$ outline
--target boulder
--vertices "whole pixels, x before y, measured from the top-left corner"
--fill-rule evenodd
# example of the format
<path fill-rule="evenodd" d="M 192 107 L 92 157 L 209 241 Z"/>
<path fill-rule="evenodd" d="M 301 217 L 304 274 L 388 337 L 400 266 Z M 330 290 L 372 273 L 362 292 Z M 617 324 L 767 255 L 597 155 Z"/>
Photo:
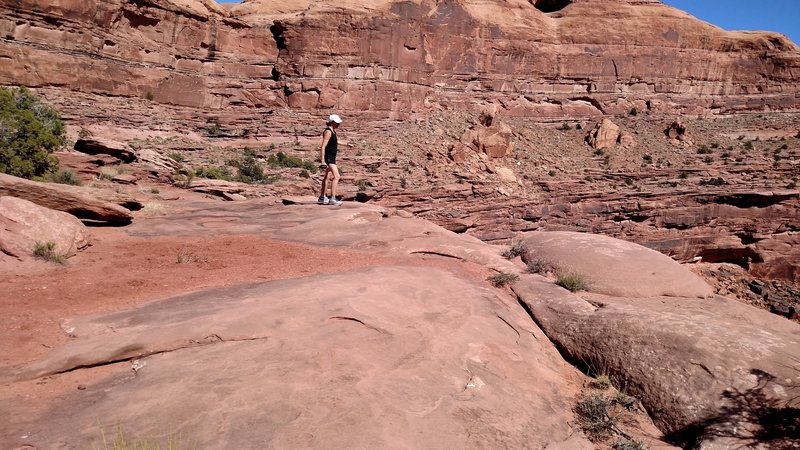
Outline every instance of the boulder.
<path fill-rule="evenodd" d="M 528 250 L 522 257 L 526 263 L 536 258 L 543 258 L 552 264 L 565 270 L 578 271 L 586 277 L 589 284 L 588 290 L 592 292 L 621 297 L 644 297 L 665 296 L 688 297 L 706 297 L 713 294 L 712 288 L 698 276 L 663 254 L 637 244 L 601 235 L 572 232 L 532 232 L 525 235 L 523 240 Z"/>
<path fill-rule="evenodd" d="M 48 208 L 69 213 L 81 219 L 119 224 L 130 223 L 133 217 L 129 209 L 108 201 L 109 198 L 116 198 L 119 202 L 136 209 L 141 209 L 141 203 L 129 197 L 87 187 L 50 183 L 43 183 L 20 178 L 5 174 L 0 174 L 0 195 L 18 197 Z"/>
<path fill-rule="evenodd" d="M 130 163 L 136 160 L 136 156 L 133 150 L 126 145 L 121 143 L 104 139 L 92 138 L 83 138 L 77 140 L 74 145 L 74 149 L 79 152 L 91 155 L 110 155 L 120 160 L 125 163 Z"/>
<path fill-rule="evenodd" d="M 800 384 L 800 325 L 757 308 L 719 296 L 711 298 L 655 297 L 611 297 L 588 294 L 581 298 L 537 275 L 525 275 L 513 288 L 534 319 L 565 356 L 595 372 L 609 375 L 613 383 L 640 399 L 655 422 L 670 440 L 688 448 L 719 449 L 747 448 L 770 449 L 788 449 L 798 442 L 797 388 Z M 648 264 L 641 264 L 642 276 L 651 272 Z"/>
<path fill-rule="evenodd" d="M 620 128 L 610 120 L 606 118 L 597 124 L 589 133 L 587 137 L 587 141 L 592 148 L 599 149 L 611 148 L 615 146 L 620 136 Z"/>
<path fill-rule="evenodd" d="M 32 251 L 37 242 L 45 243 L 53 242 L 57 253 L 66 257 L 74 256 L 77 252 L 88 245 L 89 234 L 85 227 L 76 217 L 64 212 L 52 210 L 23 199 L 9 196 L 0 196 L 0 252 L 10 255 L 19 259 L 25 259 L 32 256 Z"/>
<path fill-rule="evenodd" d="M 481 123 L 466 131 L 461 140 L 463 144 L 469 145 L 492 158 L 500 158 L 504 157 L 512 152 L 514 147 L 513 136 L 513 131 L 509 126 L 493 118 L 489 118 L 484 114 L 481 118 Z M 489 127 L 482 124 L 487 123 L 491 124 Z"/>

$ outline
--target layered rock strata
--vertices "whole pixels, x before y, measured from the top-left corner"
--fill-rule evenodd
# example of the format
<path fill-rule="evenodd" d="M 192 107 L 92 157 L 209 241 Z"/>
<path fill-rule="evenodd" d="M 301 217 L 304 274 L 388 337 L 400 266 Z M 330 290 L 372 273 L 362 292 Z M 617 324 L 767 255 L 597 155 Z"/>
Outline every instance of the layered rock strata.
<path fill-rule="evenodd" d="M 277 107 L 287 106 L 301 110 L 335 109 L 349 113 L 371 112 L 400 119 L 408 113 L 444 107 L 476 108 L 476 104 L 497 100 L 512 114 L 551 117 L 623 114 L 634 108 L 656 112 L 726 112 L 798 108 L 800 50 L 786 38 L 776 33 L 726 32 L 656 1 L 611 1 L 583 0 L 552 2 L 455 0 L 451 1 L 283 2 L 249 0 L 226 11 L 209 2 L 156 0 L 65 1 L 47 4 L 26 0 L 0 5 L 0 83 L 44 87 L 48 86 L 106 95 L 139 96 L 163 103 L 209 109 Z"/>

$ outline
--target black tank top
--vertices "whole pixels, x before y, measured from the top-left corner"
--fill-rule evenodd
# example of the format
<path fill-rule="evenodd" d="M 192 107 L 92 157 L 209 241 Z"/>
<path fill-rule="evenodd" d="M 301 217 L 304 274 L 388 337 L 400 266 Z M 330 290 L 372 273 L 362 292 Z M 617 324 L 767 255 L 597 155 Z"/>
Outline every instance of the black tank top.
<path fill-rule="evenodd" d="M 327 143 L 325 150 L 325 162 L 329 164 L 335 164 L 336 160 L 337 152 L 338 148 L 337 137 L 335 130 L 331 127 L 327 127 L 326 130 L 331 130 L 331 136 Z"/>

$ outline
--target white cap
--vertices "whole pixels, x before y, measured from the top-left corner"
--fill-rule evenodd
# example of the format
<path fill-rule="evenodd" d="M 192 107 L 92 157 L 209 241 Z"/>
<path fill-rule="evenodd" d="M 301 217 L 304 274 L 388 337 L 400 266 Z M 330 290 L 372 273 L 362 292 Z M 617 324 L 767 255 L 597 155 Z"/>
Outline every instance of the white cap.
<path fill-rule="evenodd" d="M 338 124 L 340 124 L 342 123 L 342 119 L 337 115 L 335 114 L 333 114 L 329 116 L 329 122 L 334 122 Z"/>

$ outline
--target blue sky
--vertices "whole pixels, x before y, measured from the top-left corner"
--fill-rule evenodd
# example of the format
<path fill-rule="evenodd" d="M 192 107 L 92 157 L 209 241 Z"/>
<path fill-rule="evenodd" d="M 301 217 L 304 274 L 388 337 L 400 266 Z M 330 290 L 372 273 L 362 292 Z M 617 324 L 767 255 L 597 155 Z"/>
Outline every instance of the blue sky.
<path fill-rule="evenodd" d="M 662 0 L 664 3 L 685 11 L 700 19 L 718 26 L 727 30 L 758 30 L 775 31 L 785 34 L 796 44 L 800 45 L 800 0 Z M 217 0 L 223 3 L 240 3 L 236 0 Z"/>
<path fill-rule="evenodd" d="M 775 31 L 785 34 L 796 44 L 800 45 L 800 0 L 662 0 L 662 2 L 687 12 L 698 18 L 727 30 L 758 30 Z"/>

